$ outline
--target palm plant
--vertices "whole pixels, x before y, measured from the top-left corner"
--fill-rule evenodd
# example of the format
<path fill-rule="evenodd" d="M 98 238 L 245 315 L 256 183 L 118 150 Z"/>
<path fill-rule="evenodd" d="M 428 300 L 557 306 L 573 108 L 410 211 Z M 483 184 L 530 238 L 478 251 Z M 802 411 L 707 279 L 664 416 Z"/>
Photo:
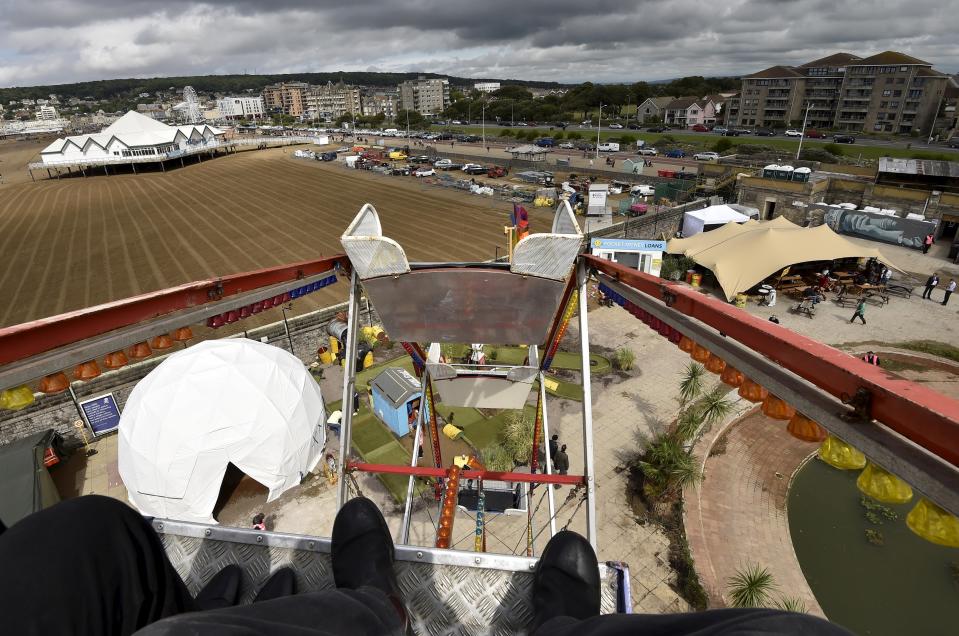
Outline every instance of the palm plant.
<path fill-rule="evenodd" d="M 701 472 L 695 458 L 692 454 L 684 449 L 681 441 L 674 435 L 662 434 L 651 441 L 643 458 L 638 463 L 646 479 L 658 494 L 672 494 L 687 486 L 691 485 L 701 478 Z"/>
<path fill-rule="evenodd" d="M 717 384 L 714 388 L 701 397 L 697 405 L 702 422 L 708 426 L 727 417 L 732 411 L 735 403 L 727 398 L 729 388 L 722 384 Z"/>
<path fill-rule="evenodd" d="M 704 386 L 704 380 L 706 372 L 703 366 L 694 362 L 689 362 L 682 375 L 682 379 L 680 383 L 680 405 L 684 406 L 696 400 L 702 393 Z"/>
<path fill-rule="evenodd" d="M 776 587 L 772 574 L 765 567 L 761 567 L 757 564 L 752 564 L 743 569 L 738 569 L 735 574 L 727 579 L 728 590 L 731 598 L 731 606 L 740 608 L 761 607 L 769 606 L 771 599 L 770 594 Z"/>
<path fill-rule="evenodd" d="M 800 613 L 807 613 L 807 607 L 802 599 L 795 597 L 790 597 L 784 596 L 775 602 L 776 607 L 784 611 Z"/>

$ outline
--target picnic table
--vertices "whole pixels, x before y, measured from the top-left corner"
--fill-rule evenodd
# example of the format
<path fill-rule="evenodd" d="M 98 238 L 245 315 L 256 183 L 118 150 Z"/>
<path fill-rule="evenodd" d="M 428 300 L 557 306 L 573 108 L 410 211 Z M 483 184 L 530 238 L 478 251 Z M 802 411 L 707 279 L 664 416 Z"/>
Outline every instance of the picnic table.
<path fill-rule="evenodd" d="M 905 298 L 909 298 L 915 288 L 921 285 L 920 281 L 913 279 L 899 279 L 895 280 L 891 280 L 886 286 L 886 290 L 888 294 L 896 295 Z"/>
<path fill-rule="evenodd" d="M 784 291 L 807 286 L 807 284 L 800 275 L 790 275 L 781 277 L 776 284 L 776 288 Z"/>

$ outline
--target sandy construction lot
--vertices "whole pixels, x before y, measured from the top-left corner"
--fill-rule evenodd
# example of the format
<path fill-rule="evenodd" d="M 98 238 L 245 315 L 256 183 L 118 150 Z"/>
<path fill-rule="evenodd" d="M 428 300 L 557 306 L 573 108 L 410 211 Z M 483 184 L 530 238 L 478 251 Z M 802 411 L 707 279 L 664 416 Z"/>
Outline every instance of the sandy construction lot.
<path fill-rule="evenodd" d="M 504 245 L 503 229 L 512 205 L 420 183 L 411 177 L 388 177 L 290 157 L 290 148 L 237 154 L 162 173 L 30 181 L 24 169 L 16 171 L 19 182 L 0 186 L 0 251 L 4 266 L 0 271 L 0 327 L 207 277 L 257 269 L 341 252 L 338 238 L 364 202 L 372 202 L 380 214 L 385 233 L 402 244 L 411 260 L 485 260 L 494 257 L 495 247 Z M 345 300 L 346 286 L 336 285 L 297 303 L 297 313 Z M 25 147 L 0 147 L 1 165 L 24 164 Z M 552 210 L 530 208 L 533 231 L 548 231 Z"/>

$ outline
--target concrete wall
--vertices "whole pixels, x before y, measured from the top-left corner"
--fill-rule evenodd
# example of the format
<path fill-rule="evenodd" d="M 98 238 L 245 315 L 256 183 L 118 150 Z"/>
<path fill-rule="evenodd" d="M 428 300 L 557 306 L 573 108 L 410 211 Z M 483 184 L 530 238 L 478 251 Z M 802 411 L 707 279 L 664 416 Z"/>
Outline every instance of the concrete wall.
<path fill-rule="evenodd" d="M 80 417 L 68 392 L 55 395 L 37 394 L 35 403 L 20 411 L 0 410 L 0 445 L 52 428 L 58 431 L 68 442 L 78 444 L 83 441 L 72 424 Z M 133 386 L 167 357 L 158 355 L 141 362 L 130 364 L 118 370 L 105 372 L 90 382 L 74 382 L 73 387 L 79 400 L 113 391 L 121 412 Z M 318 347 L 329 343 L 325 328 L 338 311 L 347 311 L 346 302 L 293 318 L 289 321 L 295 354 L 306 363 L 313 362 Z M 260 340 L 265 337 L 268 343 L 290 351 L 282 321 L 253 329 L 245 333 L 248 338 Z M 378 320 L 374 310 L 367 311 L 365 303 L 361 307 L 360 325 L 367 325 Z M 179 345 L 175 345 L 174 350 L 180 349 Z M 243 337 L 239 334 L 232 337 Z"/>

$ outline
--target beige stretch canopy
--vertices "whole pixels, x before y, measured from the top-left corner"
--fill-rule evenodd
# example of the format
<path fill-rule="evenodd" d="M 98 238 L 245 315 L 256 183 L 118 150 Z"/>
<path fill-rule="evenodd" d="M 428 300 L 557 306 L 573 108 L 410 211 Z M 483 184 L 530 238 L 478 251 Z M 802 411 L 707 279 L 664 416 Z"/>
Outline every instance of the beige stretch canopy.
<path fill-rule="evenodd" d="M 804 262 L 825 261 L 853 257 L 876 258 L 887 265 L 896 268 L 875 248 L 860 246 L 837 234 L 826 225 L 809 228 L 798 227 L 781 216 L 771 222 L 761 223 L 751 221 L 744 224 L 729 223 L 718 229 L 686 239 L 673 239 L 668 243 L 667 253 L 684 255 L 691 258 L 698 264 L 711 270 L 719 283 L 727 300 L 732 300 L 735 295 L 752 287 L 764 279 L 788 266 Z"/>

